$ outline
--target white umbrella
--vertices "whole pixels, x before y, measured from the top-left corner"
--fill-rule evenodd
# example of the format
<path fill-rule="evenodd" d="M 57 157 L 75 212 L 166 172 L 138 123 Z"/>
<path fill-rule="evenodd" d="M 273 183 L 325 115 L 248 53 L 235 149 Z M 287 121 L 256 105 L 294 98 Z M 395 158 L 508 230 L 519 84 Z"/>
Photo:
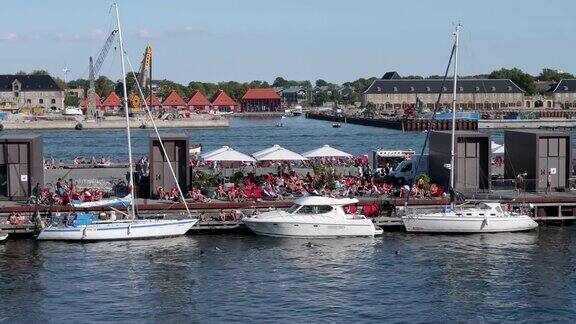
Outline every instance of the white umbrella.
<path fill-rule="evenodd" d="M 278 145 L 273 145 L 275 146 L 253 153 L 252 155 L 256 160 L 261 161 L 300 161 L 307 160 L 307 158 L 299 154 L 284 148 Z"/>
<path fill-rule="evenodd" d="M 243 153 L 237 151 L 227 146 L 224 146 L 221 148 L 207 153 L 201 156 L 206 161 L 220 161 L 241 162 L 255 162 L 256 160 L 250 156 Z"/>
<path fill-rule="evenodd" d="M 503 144 L 499 144 L 495 142 L 492 141 L 491 144 L 491 150 L 492 154 L 504 154 L 505 152 L 505 148 Z"/>
<path fill-rule="evenodd" d="M 325 145 L 321 147 L 304 153 L 302 155 L 308 158 L 334 157 L 351 157 L 352 155 L 350 154 L 334 148 L 328 145 Z"/>

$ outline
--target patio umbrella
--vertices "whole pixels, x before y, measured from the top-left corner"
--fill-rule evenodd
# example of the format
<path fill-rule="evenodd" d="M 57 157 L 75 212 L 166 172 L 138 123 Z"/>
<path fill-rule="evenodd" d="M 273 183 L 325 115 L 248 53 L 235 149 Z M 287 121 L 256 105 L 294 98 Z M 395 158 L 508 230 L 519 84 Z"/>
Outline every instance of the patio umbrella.
<path fill-rule="evenodd" d="M 311 158 L 334 157 L 351 157 L 352 155 L 327 145 L 322 146 L 322 147 L 306 152 L 302 154 L 304 157 Z"/>
<path fill-rule="evenodd" d="M 499 144 L 495 142 L 492 141 L 491 144 L 491 152 L 492 154 L 501 155 L 505 153 L 505 148 L 503 144 Z"/>
<path fill-rule="evenodd" d="M 255 162 L 256 160 L 250 156 L 235 150 L 227 146 L 223 146 L 223 147 L 207 153 L 201 156 L 206 161 L 220 161 L 241 162 Z"/>
<path fill-rule="evenodd" d="M 300 161 L 307 160 L 307 158 L 299 154 L 284 148 L 278 145 L 275 145 L 271 147 L 254 153 L 252 155 L 256 160 L 261 161 Z"/>

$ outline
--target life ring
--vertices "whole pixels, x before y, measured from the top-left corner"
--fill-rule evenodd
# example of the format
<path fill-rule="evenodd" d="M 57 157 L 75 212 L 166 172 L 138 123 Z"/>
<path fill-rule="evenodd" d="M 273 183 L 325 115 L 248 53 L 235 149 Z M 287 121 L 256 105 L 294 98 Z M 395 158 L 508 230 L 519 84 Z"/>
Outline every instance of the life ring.
<path fill-rule="evenodd" d="M 82 130 L 83 128 L 83 127 L 82 123 L 79 123 L 75 125 L 75 130 Z"/>

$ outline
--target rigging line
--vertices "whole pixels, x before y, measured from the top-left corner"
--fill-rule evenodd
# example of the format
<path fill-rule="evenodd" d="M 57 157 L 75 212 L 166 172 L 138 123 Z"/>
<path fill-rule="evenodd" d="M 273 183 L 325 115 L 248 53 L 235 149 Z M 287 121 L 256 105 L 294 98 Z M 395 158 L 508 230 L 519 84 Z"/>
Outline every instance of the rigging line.
<path fill-rule="evenodd" d="M 440 103 L 443 93 L 443 89 L 446 82 L 447 78 L 455 51 L 456 47 L 456 44 L 454 44 L 450 55 L 448 63 L 446 67 L 444 76 L 441 83 L 438 96 L 432 116 L 428 123 L 428 131 L 420 154 L 417 161 L 414 173 L 416 175 L 423 155 L 425 151 L 430 136 L 432 123 L 435 119 L 437 111 L 440 107 Z M 406 198 L 405 204 L 406 206 L 413 190 L 413 186 L 415 179 L 414 177 L 409 185 L 409 190 L 408 194 Z"/>
<path fill-rule="evenodd" d="M 150 110 L 148 104 L 145 99 L 143 92 L 139 83 L 136 76 L 135 71 L 132 65 L 127 53 L 124 53 L 131 72 L 135 80 L 135 83 L 138 89 L 139 93 L 143 100 L 147 114 L 150 119 L 157 137 L 158 137 L 160 146 L 164 155 L 168 161 L 168 165 L 175 182 L 182 201 L 186 209 L 189 218 L 193 218 L 187 204 L 181 188 L 172 165 L 168 157 L 165 147 L 154 120 Z"/>

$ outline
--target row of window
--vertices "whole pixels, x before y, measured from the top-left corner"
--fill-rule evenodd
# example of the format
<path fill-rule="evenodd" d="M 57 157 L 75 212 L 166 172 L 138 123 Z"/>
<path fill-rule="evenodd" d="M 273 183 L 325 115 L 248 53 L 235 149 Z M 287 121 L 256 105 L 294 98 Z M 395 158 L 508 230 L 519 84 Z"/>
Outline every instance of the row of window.
<path fill-rule="evenodd" d="M 44 103 L 44 99 L 39 99 L 38 102 L 39 104 L 43 104 Z M 50 100 L 51 104 L 55 104 L 56 103 L 56 99 L 52 99 Z M 27 99 L 26 102 L 28 104 L 32 104 L 32 100 L 31 99 Z M 18 97 L 17 95 L 16 97 Z"/>
<path fill-rule="evenodd" d="M 522 107 L 522 102 L 518 101 L 519 102 L 508 102 L 492 103 L 488 102 L 480 103 L 475 103 L 471 102 L 465 103 L 458 103 L 456 107 L 463 108 L 475 109 L 492 108 L 517 107 Z M 390 109 L 393 108 L 407 108 L 413 105 L 405 102 L 401 104 L 386 102 L 384 105 L 379 106 Z M 452 103 L 443 103 L 439 105 L 442 107 L 450 107 Z M 428 103 L 424 105 L 428 108 L 434 108 L 434 103 Z"/>
<path fill-rule="evenodd" d="M 496 87 L 493 86 L 489 89 L 493 92 L 497 91 L 496 90 Z M 458 89 L 458 91 L 462 92 L 465 90 L 464 89 L 461 85 Z M 442 87 L 442 91 L 445 92 L 449 91 L 448 90 L 448 88 L 446 87 Z M 382 88 L 380 87 L 376 87 L 377 92 L 382 92 Z M 411 87 L 409 88 L 410 92 L 414 92 L 415 91 L 415 87 Z M 478 92 L 480 92 L 481 88 L 479 87 L 475 87 L 475 91 Z M 507 91 L 512 91 L 512 87 L 511 86 L 507 86 Z M 431 91 L 431 87 L 425 87 L 426 91 L 429 92 Z M 396 92 L 398 92 L 398 87 L 393 87 L 393 91 Z"/>

